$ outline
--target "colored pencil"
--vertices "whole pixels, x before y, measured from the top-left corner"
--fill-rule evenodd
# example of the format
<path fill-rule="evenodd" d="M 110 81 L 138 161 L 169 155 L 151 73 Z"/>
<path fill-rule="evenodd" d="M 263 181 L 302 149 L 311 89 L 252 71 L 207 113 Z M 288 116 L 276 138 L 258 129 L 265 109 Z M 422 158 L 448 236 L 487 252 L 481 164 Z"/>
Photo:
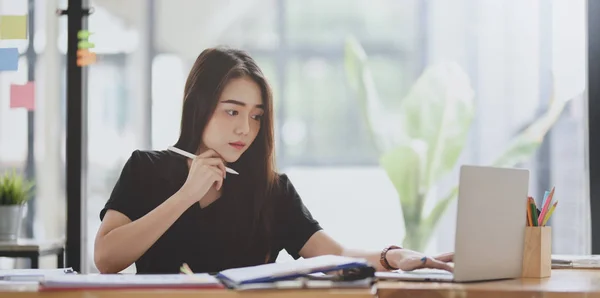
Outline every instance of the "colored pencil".
<path fill-rule="evenodd" d="M 548 194 L 544 199 L 543 202 L 543 206 L 538 218 L 537 219 L 539 225 L 542 225 L 546 214 L 548 211 L 548 209 L 551 204 L 553 196 L 555 191 L 555 187 L 554 186 Z"/>
<path fill-rule="evenodd" d="M 188 275 L 193 275 L 193 272 L 190 268 L 185 262 L 180 268 L 180 272 Z"/>
<path fill-rule="evenodd" d="M 557 205 L 558 201 L 556 201 L 550 208 L 545 217 L 543 221 L 543 226 L 545 226 L 548 220 L 549 220 Z"/>
<path fill-rule="evenodd" d="M 527 209 L 527 226 L 532 226 L 532 217 L 530 204 L 531 200 L 531 197 L 528 197 L 527 202 L 526 211 Z"/>
<path fill-rule="evenodd" d="M 536 206 L 535 201 L 532 197 L 530 202 L 532 218 L 533 226 L 538 226 L 538 221 L 536 220 L 534 220 L 538 218 L 537 210 Z"/>

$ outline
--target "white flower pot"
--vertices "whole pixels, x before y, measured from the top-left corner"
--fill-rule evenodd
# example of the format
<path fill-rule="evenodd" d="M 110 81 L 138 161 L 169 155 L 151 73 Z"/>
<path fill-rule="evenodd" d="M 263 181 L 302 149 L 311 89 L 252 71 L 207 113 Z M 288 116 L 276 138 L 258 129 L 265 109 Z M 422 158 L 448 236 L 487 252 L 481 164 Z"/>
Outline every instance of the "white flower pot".
<path fill-rule="evenodd" d="M 20 231 L 22 216 L 23 205 L 0 205 L 0 241 L 11 241 L 17 239 Z"/>

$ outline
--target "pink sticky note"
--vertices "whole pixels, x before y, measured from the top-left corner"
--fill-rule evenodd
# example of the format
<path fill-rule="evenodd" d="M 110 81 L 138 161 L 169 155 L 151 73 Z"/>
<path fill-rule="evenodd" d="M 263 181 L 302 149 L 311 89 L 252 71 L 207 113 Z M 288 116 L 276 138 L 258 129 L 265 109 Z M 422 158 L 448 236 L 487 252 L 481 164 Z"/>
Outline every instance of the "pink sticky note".
<path fill-rule="evenodd" d="M 34 110 L 35 106 L 35 88 L 34 82 L 29 82 L 24 85 L 19 85 L 11 84 L 10 89 L 10 108 L 25 108 L 30 111 Z"/>

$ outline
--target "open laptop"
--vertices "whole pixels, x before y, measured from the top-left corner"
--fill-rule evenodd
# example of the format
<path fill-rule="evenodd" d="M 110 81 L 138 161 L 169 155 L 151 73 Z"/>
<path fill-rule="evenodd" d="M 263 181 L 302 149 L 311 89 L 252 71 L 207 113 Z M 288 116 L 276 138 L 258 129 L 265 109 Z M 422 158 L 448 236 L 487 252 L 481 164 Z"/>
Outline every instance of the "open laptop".
<path fill-rule="evenodd" d="M 525 208 L 528 195 L 529 171 L 525 169 L 503 168 L 463 165 L 460 170 L 455 241 L 454 269 L 453 273 L 441 270 L 432 270 L 426 269 L 407 272 L 377 272 L 378 279 L 388 279 L 422 281 L 440 281 L 465 282 L 517 278 L 521 276 L 526 218 Z"/>

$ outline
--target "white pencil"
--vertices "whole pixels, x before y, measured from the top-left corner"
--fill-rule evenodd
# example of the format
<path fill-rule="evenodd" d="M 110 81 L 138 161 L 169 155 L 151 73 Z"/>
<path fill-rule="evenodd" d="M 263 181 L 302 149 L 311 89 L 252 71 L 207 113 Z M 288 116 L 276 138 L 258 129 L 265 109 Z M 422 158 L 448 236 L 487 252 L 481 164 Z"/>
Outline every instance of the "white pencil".
<path fill-rule="evenodd" d="M 186 151 L 180 149 L 176 147 L 171 146 L 167 148 L 169 150 L 191 159 L 195 159 L 197 156 Z M 226 172 L 233 174 L 239 175 L 239 173 L 234 170 L 227 167 L 226 168 Z"/>

